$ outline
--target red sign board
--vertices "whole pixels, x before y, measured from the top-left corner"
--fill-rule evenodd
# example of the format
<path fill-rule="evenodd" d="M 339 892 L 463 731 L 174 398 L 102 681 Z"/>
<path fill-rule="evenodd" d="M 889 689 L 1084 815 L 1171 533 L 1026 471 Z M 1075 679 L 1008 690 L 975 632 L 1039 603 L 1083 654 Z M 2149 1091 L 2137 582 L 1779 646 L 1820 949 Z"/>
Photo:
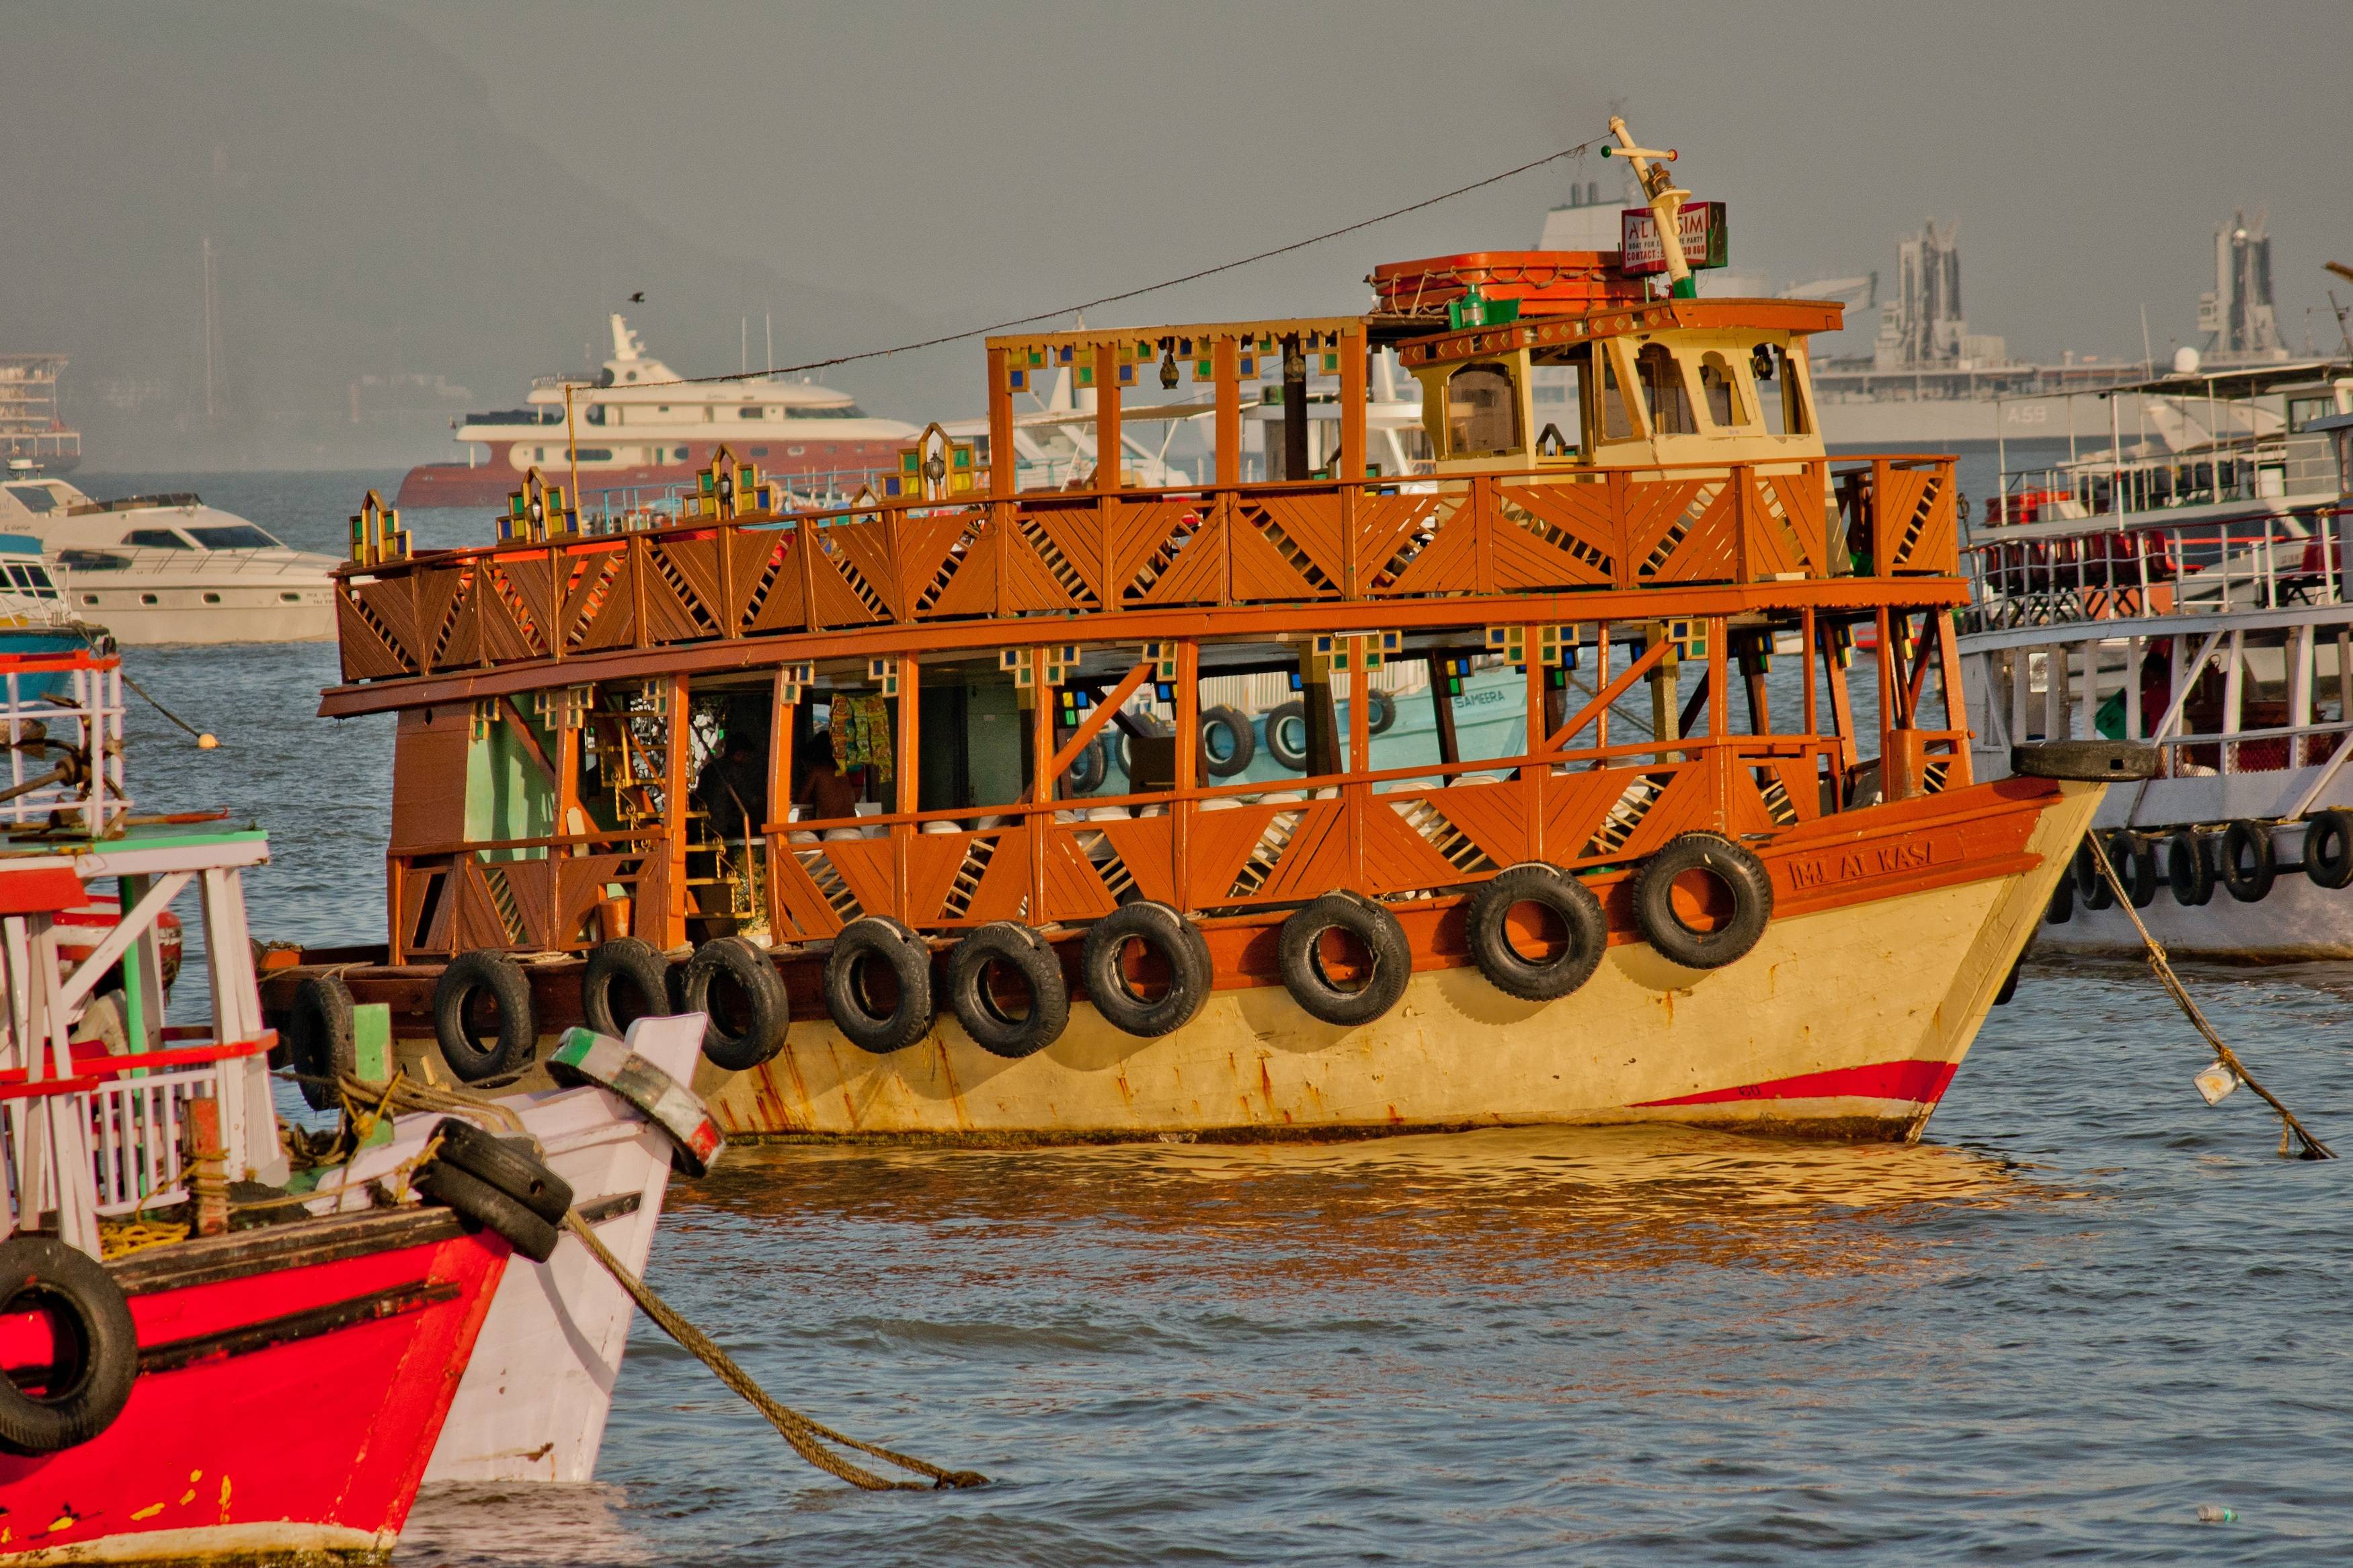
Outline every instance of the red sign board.
<path fill-rule="evenodd" d="M 1686 265 L 1694 269 L 1725 267 L 1728 255 L 1725 205 L 1723 202 L 1690 202 L 1680 207 L 1679 236 Z M 1633 276 L 1662 273 L 1667 269 L 1653 216 L 1646 206 L 1621 210 L 1621 271 Z"/>

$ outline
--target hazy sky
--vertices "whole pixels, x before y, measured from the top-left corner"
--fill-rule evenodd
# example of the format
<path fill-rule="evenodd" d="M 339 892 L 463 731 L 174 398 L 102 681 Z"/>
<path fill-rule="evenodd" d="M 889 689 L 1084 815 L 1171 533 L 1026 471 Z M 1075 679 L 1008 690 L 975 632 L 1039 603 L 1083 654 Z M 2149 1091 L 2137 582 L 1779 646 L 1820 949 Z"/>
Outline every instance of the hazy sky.
<path fill-rule="evenodd" d="M 449 418 L 518 401 L 533 374 L 594 363 L 604 313 L 645 289 L 631 314 L 657 352 L 687 374 L 736 369 L 744 317 L 755 364 L 771 310 L 784 363 L 1063 308 L 1352 222 L 1600 136 L 1614 102 L 1645 142 L 1681 148 L 1680 182 L 1729 205 L 1733 267 L 1772 282 L 1894 269 L 1896 239 L 1930 217 L 1958 222 L 1968 319 L 2021 357 L 2139 356 L 2144 305 L 2155 355 L 2191 341 L 2217 223 L 2268 211 L 2282 328 L 2291 346 L 2337 344 L 2322 260 L 2353 260 L 2353 183 L 2345 109 L 2353 0 L 2307 5 L 1333 5 L 648 4 L 643 0 L 9 0 L 0 95 L 9 105 L 7 216 L 0 221 L 0 349 L 68 352 L 67 409 L 106 467 L 386 465 L 451 457 Z M 1095 322 L 1192 321 L 1359 310 L 1374 264 L 1457 250 L 1527 247 L 1574 180 L 1615 187 L 1619 163 L 1557 164 L 1308 252 L 1094 313 Z M 966 346 L 844 367 L 825 377 L 877 410 L 915 419 L 971 415 L 982 405 L 977 348 Z"/>
<path fill-rule="evenodd" d="M 2353 254 L 2353 175 L 2344 106 L 2353 53 L 2353 5 L 1065 5 L 480 4 L 476 0 L 369 0 L 413 25 L 490 79 L 496 112 L 586 180 L 726 250 L 963 321 L 1079 300 L 1366 216 L 1599 134 L 1614 99 L 1642 138 L 1684 150 L 1678 174 L 1696 194 L 1731 203 L 1735 264 L 1776 279 L 1893 268 L 1894 239 L 1930 215 L 1959 219 L 1969 319 L 2027 353 L 2138 353 L 2143 304 L 2157 347 L 2194 337 L 2197 293 L 2211 284 L 2211 230 L 2235 208 L 2270 209 L 2284 331 L 2300 345 L 2308 306 L 2325 306 L 2324 257 Z M 1525 245 L 1571 175 L 1540 172 L 1357 238 L 1134 308 L 1134 317 L 1348 306 L 1373 261 L 1441 249 Z"/>

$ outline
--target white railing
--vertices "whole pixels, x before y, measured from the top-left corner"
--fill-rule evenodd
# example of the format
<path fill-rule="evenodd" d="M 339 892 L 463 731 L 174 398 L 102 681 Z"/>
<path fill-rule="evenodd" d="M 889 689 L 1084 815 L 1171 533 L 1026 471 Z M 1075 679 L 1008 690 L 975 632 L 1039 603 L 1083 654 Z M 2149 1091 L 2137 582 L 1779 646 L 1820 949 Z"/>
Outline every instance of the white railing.
<path fill-rule="evenodd" d="M 145 1078 L 115 1079 L 90 1092 L 93 1159 L 97 1186 L 97 1213 L 110 1215 L 180 1201 L 186 1196 L 182 1187 L 182 1113 L 188 1100 L 216 1094 L 216 1068 L 207 1066 L 165 1070 Z"/>
<path fill-rule="evenodd" d="M 2095 531 L 2005 536 L 2007 530 L 1988 531 L 1965 552 L 1974 603 L 1968 617 L 1976 630 L 2065 622 L 2267 609 L 2344 603 L 2347 518 L 2333 508 L 2301 516 L 2290 513 L 2179 524 L 2147 523 Z"/>
<path fill-rule="evenodd" d="M 127 814 L 132 804 L 124 789 L 122 748 L 124 721 L 119 659 L 83 652 L 52 655 L 0 656 L 0 745 L 6 747 L 6 766 L 0 773 L 0 822 L 20 826 L 65 820 L 87 837 L 100 837 Z"/>

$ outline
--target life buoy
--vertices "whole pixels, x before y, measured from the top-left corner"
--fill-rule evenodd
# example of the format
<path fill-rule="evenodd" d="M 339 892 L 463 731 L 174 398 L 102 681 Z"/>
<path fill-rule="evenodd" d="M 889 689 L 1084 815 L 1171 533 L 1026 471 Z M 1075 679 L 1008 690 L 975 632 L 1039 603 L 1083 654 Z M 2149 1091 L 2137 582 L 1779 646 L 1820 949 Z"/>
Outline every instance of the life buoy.
<path fill-rule="evenodd" d="M 1554 1000 L 1577 990 L 1596 971 L 1608 946 L 1608 922 L 1599 900 L 1582 881 L 1548 865 L 1527 863 L 1511 867 L 1481 886 L 1469 901 L 1466 917 L 1468 942 L 1474 962 L 1488 983 L 1510 996 L 1531 1002 Z M 1554 914 L 1566 932 L 1557 953 L 1543 959 L 1528 959 L 1512 939 L 1508 923 L 1513 910 L 1529 904 Z"/>
<path fill-rule="evenodd" d="M 1263 720 L 1267 750 L 1277 763 L 1293 773 L 1305 772 L 1309 765 L 1309 748 L 1306 709 L 1303 700 L 1291 699 L 1268 710 Z"/>
<path fill-rule="evenodd" d="M 618 937 L 603 942 L 589 952 L 581 977 L 581 1005 L 583 1020 L 593 1031 L 618 1037 L 626 1034 L 628 1025 L 639 1016 L 666 1016 L 670 1012 L 670 964 L 650 943 L 635 937 Z"/>
<path fill-rule="evenodd" d="M 461 1082 L 478 1082 L 529 1065 L 537 1037 L 536 1018 L 528 981 L 519 965 L 509 954 L 487 950 L 474 950 L 460 954 L 445 967 L 435 986 L 432 1007 L 436 1036 L 447 1064 Z M 495 1010 L 495 1029 L 484 1012 L 485 1005 Z"/>
<path fill-rule="evenodd" d="M 1385 733 L 1393 727 L 1397 717 L 1397 708 L 1393 697 L 1386 691 L 1375 689 L 1369 692 L 1366 700 L 1367 730 L 1371 735 L 1379 735 Z"/>
<path fill-rule="evenodd" d="M 746 1071 L 773 1058 L 786 1044 L 789 1021 L 789 999 L 774 963 L 756 945 L 738 935 L 706 941 L 691 957 L 684 972 L 683 996 L 687 1012 L 701 1012 L 708 1018 L 702 1052 L 713 1065 L 731 1071 Z"/>
<path fill-rule="evenodd" d="M 2307 817 L 2302 860 L 2306 876 L 2316 886 L 2335 890 L 2353 883 L 2353 815 L 2339 809 L 2327 809 Z"/>
<path fill-rule="evenodd" d="M 1052 947 L 1029 928 L 1011 921 L 997 921 L 978 928 L 958 942 L 950 955 L 947 976 L 949 1006 L 967 1035 L 990 1054 L 1015 1060 L 1050 1046 L 1067 1027 L 1070 1009 L 1068 987 Z M 1008 1002 L 998 978 L 998 970 L 1010 971 L 1027 994 L 1026 999 Z"/>
<path fill-rule="evenodd" d="M 1325 1023 L 1351 1026 L 1370 1023 L 1386 1015 L 1402 996 L 1412 973 L 1412 949 L 1399 922 L 1385 907 L 1357 895 L 1335 892 L 1320 897 L 1289 917 L 1280 931 L 1279 972 L 1286 989 L 1302 1009 Z M 1355 938 L 1367 955 L 1368 972 L 1354 985 L 1325 961 L 1324 938 L 1335 931 Z"/>
<path fill-rule="evenodd" d="M 1710 832 L 1688 832 L 1672 839 L 1641 866 L 1634 877 L 1633 901 L 1637 926 L 1650 944 L 1671 961 L 1690 968 L 1711 969 L 1729 964 L 1750 951 L 1764 933 L 1773 910 L 1773 889 L 1768 872 L 1754 854 L 1730 839 Z M 1731 906 L 1721 922 L 1708 929 L 1694 923 L 1677 907 L 1673 889 L 1678 879 L 1694 872 L 1711 879 L 1725 891 Z"/>
<path fill-rule="evenodd" d="M 1256 738 L 1249 718 L 1231 706 L 1219 704 L 1205 710 L 1199 719 L 1199 747 L 1201 766 L 1208 775 L 1220 778 L 1229 777 L 1245 771 L 1255 758 Z"/>
<path fill-rule="evenodd" d="M 2216 885 L 2215 868 L 2208 840 L 2194 829 L 2183 827 L 2167 838 L 2167 879 L 2177 903 L 2183 907 L 2202 907 L 2211 900 Z"/>
<path fill-rule="evenodd" d="M 1145 1038 L 1164 1037 L 1194 1019 L 1208 996 L 1213 978 L 1208 945 L 1198 928 L 1170 906 L 1142 900 L 1124 905 L 1090 925 L 1082 952 L 1081 974 L 1086 995 L 1106 1020 L 1125 1033 Z M 1165 975 L 1155 994 L 1131 981 L 1131 950 L 1145 970 Z"/>
<path fill-rule="evenodd" d="M 490 1184 L 550 1223 L 560 1223 L 574 1203 L 574 1193 L 569 1184 L 540 1161 L 529 1139 L 501 1137 L 457 1117 L 445 1117 L 435 1127 L 435 1157 Z"/>
<path fill-rule="evenodd" d="M 326 973 L 305 978 L 296 988 L 286 1024 L 286 1050 L 302 1099 L 314 1110 L 334 1110 L 342 1103 L 337 1079 L 356 1070 L 353 998 L 339 974 Z"/>
<path fill-rule="evenodd" d="M 2153 901 L 2158 880 L 2153 847 L 2147 837 L 2121 827 L 2110 832 L 2105 840 L 2107 854 L 2135 909 L 2145 909 Z"/>
<path fill-rule="evenodd" d="M 837 1028 L 861 1049 L 886 1055 L 919 1040 L 930 1027 L 933 1013 L 929 948 L 907 927 L 890 917 L 864 916 L 845 927 L 836 937 L 824 968 L 824 985 L 828 1015 Z"/>
<path fill-rule="evenodd" d="M 124 1408 L 138 1373 L 138 1334 L 123 1292 L 100 1262 L 55 1238 L 18 1235 L 0 1243 L 0 1317 L 35 1311 L 48 1319 L 52 1363 L 34 1378 L 0 1377 L 0 1450 L 26 1456 L 49 1455 L 87 1442 L 102 1434 Z"/>
<path fill-rule="evenodd" d="M 2073 861 L 2072 874 L 2077 896 L 2086 910 L 2096 911 L 2113 907 L 2115 900 L 2113 889 L 2101 871 L 2088 837 L 2079 846 Z"/>
<path fill-rule="evenodd" d="M 2223 888 L 2237 901 L 2250 903 L 2260 901 L 2271 891 L 2277 874 L 2275 848 L 2271 832 L 2263 825 L 2242 818 L 2226 825 L 2219 847 L 2217 870 Z"/>

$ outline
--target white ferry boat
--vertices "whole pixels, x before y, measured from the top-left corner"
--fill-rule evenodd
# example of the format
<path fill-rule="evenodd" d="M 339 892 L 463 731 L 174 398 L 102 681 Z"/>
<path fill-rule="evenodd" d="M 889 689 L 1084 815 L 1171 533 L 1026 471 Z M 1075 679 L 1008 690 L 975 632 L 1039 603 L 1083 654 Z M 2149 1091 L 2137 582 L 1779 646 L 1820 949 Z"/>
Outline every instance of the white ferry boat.
<path fill-rule="evenodd" d="M 206 505 L 192 492 L 96 500 L 64 480 L 13 462 L 0 491 L 0 530 L 38 539 L 63 576 L 66 608 L 79 620 L 102 624 L 120 645 L 217 644 L 329 640 L 336 635 L 331 572 L 339 563 L 334 558 L 292 549 L 243 517 Z"/>
<path fill-rule="evenodd" d="M 455 437 L 468 450 L 466 462 L 419 465 L 405 476 L 396 501 L 400 507 L 463 508 L 501 505 L 533 467 L 566 485 L 575 466 L 583 492 L 655 489 L 691 482 L 723 445 L 776 478 L 792 481 L 881 471 L 918 432 L 907 423 L 868 416 L 845 394 L 812 383 L 766 376 L 687 384 L 667 363 L 648 356 L 638 335 L 618 313 L 609 316 L 613 352 L 593 382 L 565 376 L 540 376 L 520 409 L 468 414 L 453 423 Z"/>
<path fill-rule="evenodd" d="M 2034 740 L 2147 739 L 2162 753 L 2158 777 L 2110 792 L 2094 821 L 2145 925 L 2173 952 L 2247 961 L 2353 957 L 2353 598 L 2345 578 L 2348 495 L 2353 493 L 2353 364 L 2338 362 L 2183 373 L 2120 389 L 2198 415 L 2201 438 L 2163 453 L 2115 444 L 2063 468 L 2005 474 L 2002 498 L 1975 531 L 1968 553 L 1976 596 L 1959 641 L 1976 769 L 1999 776 L 2015 743 Z M 2045 951 L 2137 952 L 2141 942 L 2085 848 L 2049 909 L 2039 942 Z"/>

